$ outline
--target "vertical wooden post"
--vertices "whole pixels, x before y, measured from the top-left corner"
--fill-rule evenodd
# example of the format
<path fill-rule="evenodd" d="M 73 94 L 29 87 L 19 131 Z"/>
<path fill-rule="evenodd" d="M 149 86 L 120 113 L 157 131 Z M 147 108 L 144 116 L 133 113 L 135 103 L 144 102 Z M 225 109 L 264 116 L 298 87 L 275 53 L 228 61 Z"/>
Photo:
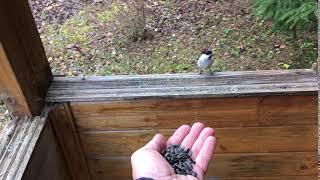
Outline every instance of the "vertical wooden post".
<path fill-rule="evenodd" d="M 7 102 L 9 103 L 11 111 L 22 115 L 32 116 L 40 114 L 43 108 L 45 95 L 52 79 L 51 71 L 40 38 L 27 0 L 12 0 L 8 1 L 1 1 L 0 4 L 0 80 L 0 94 L 7 97 Z"/>
<path fill-rule="evenodd" d="M 64 103 L 56 106 L 53 110 L 49 112 L 49 116 L 47 117 L 51 120 L 52 126 L 54 131 L 58 142 L 61 148 L 66 161 L 67 166 L 71 175 L 72 179 L 77 180 L 91 180 L 89 169 L 86 160 L 85 154 L 83 150 L 79 135 L 77 131 L 72 112 L 70 105 L 68 103 Z"/>

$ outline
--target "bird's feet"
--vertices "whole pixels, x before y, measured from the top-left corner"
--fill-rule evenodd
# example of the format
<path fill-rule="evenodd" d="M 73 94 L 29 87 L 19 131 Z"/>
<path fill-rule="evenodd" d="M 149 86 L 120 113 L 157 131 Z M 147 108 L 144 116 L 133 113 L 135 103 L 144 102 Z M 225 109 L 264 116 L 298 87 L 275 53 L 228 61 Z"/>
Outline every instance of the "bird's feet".
<path fill-rule="evenodd" d="M 201 68 L 199 71 L 200 76 L 201 75 L 203 74 L 203 70 Z"/>
<path fill-rule="evenodd" d="M 215 73 L 215 71 L 211 69 L 208 69 L 207 74 L 208 75 L 214 75 Z"/>

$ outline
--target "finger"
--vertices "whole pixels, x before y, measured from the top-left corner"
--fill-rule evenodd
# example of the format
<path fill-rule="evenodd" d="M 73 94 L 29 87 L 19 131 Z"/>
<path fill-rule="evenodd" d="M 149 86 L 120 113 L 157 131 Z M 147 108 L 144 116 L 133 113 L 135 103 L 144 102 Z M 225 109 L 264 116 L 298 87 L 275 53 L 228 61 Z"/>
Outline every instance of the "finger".
<path fill-rule="evenodd" d="M 193 145 L 191 149 L 192 153 L 192 157 L 194 160 L 199 153 L 207 138 L 208 137 L 213 135 L 214 134 L 214 130 L 211 128 L 207 127 L 203 129 L 200 134 L 198 138 L 194 144 Z"/>
<path fill-rule="evenodd" d="M 161 134 L 156 134 L 151 141 L 146 144 L 143 148 L 146 149 L 152 150 L 160 152 L 164 149 L 166 145 L 166 141 L 165 137 Z"/>
<path fill-rule="evenodd" d="M 193 171 L 196 172 L 197 176 L 195 177 L 199 180 L 203 180 L 204 175 L 204 171 L 198 166 L 193 166 Z"/>
<path fill-rule="evenodd" d="M 200 133 L 204 128 L 204 125 L 203 124 L 198 122 L 198 123 L 193 124 L 189 133 L 183 140 L 181 144 L 184 148 L 191 148 L 194 143 L 198 137 Z"/>
<path fill-rule="evenodd" d="M 186 125 L 181 125 L 183 126 L 180 126 L 168 140 L 167 143 L 168 147 L 170 145 L 182 144 L 181 143 L 183 140 L 188 134 L 190 130 L 190 126 Z"/>
<path fill-rule="evenodd" d="M 198 155 L 195 160 L 197 166 L 198 166 L 203 170 L 204 174 L 207 170 L 208 165 L 211 159 L 214 152 L 215 147 L 216 143 L 216 140 L 214 136 L 210 136 L 205 140 L 204 144 L 201 149 Z"/>

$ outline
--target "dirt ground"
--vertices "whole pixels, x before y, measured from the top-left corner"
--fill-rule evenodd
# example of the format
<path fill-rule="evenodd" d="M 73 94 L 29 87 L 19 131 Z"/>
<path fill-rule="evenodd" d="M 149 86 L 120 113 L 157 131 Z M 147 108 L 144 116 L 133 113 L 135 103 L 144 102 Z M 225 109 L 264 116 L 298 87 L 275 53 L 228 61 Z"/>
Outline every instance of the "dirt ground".
<path fill-rule="evenodd" d="M 270 22 L 258 21 L 251 13 L 249 0 L 137 0 L 133 1 L 119 0 L 29 0 L 30 5 L 53 72 L 59 74 L 74 76 L 99 75 L 128 74 L 176 73 L 187 72 L 197 72 L 195 61 L 203 48 L 211 48 L 214 52 L 215 63 L 212 69 L 216 71 L 235 71 L 269 69 L 279 69 L 310 68 L 317 57 L 317 31 L 298 33 L 298 38 L 294 39 L 288 34 L 270 32 Z M 0 101 L 0 129 L 8 120 L 5 106 Z"/>
<path fill-rule="evenodd" d="M 53 71 L 58 74 L 73 75 L 97 75 L 130 74 L 175 73 L 186 72 L 197 72 L 195 61 L 203 48 L 213 48 L 215 62 L 213 70 L 218 71 L 226 71 L 275 69 L 310 68 L 317 56 L 317 41 L 316 32 L 299 33 L 298 39 L 292 39 L 290 35 L 270 32 L 270 22 L 257 21 L 251 13 L 249 0 L 205 0 L 201 1 L 189 0 L 137 0 L 133 1 L 117 0 L 95 0 L 87 1 L 73 0 L 67 1 L 51 0 L 35 1 L 29 0 Z M 143 8 L 131 2 L 143 2 Z M 135 12 L 144 9 L 143 15 Z M 138 37 L 131 37 L 132 33 L 136 33 Z M 142 21 L 146 21 L 144 25 L 140 25 Z"/>

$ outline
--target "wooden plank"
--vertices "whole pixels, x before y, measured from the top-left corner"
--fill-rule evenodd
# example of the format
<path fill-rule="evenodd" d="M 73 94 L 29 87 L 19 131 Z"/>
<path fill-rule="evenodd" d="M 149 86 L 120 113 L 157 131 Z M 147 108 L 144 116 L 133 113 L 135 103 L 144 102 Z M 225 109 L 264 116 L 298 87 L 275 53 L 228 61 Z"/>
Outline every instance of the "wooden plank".
<path fill-rule="evenodd" d="M 116 101 L 94 102 L 72 102 L 71 107 L 76 118 L 81 117 L 99 117 L 112 114 L 117 115 L 122 115 L 125 113 L 131 114 L 136 112 L 137 113 L 146 113 L 153 114 L 158 111 L 159 112 L 165 112 L 188 111 L 196 109 L 204 111 L 221 110 L 244 109 L 256 109 L 259 97 L 246 97 L 244 98 L 218 98 L 196 99 L 178 99 L 174 100 L 168 99 L 141 100 L 123 101 Z M 247 105 L 243 105 L 244 102 Z"/>
<path fill-rule="evenodd" d="M 216 154 L 212 162 L 209 166 L 209 169 L 207 173 L 207 177 L 212 177 L 219 178 L 226 177 L 230 178 L 237 177 L 268 177 L 272 176 L 276 177 L 281 176 L 309 176 L 313 177 L 317 175 L 317 151 L 313 152 L 299 152 L 277 153 L 264 153 L 234 154 Z M 94 175 L 93 179 L 126 179 L 131 176 L 131 172 L 130 157 L 111 157 L 107 158 L 105 157 L 98 159 L 88 159 L 88 162 L 93 175 Z"/>
<path fill-rule="evenodd" d="M 44 99 L 51 81 L 52 80 L 52 76 L 41 41 L 28 4 L 27 0 L 12 0 L 8 1 L 0 1 L 0 24 L 2 24 L 0 31 L 0 91 L 6 94 L 8 98 L 8 104 L 12 106 L 10 109 L 16 111 L 16 113 L 29 116 L 34 115 L 40 115 L 44 105 Z"/>
<path fill-rule="evenodd" d="M 31 119 L 19 119 L 13 120 L 10 124 L 8 132 L 4 131 L 4 133 L 1 137 L 7 140 L 1 141 L 0 172 L 0 179 L 16 180 L 23 179 L 30 179 L 34 180 L 41 179 L 68 179 L 67 171 L 64 167 L 63 160 L 59 155 L 59 148 L 55 143 L 53 133 L 52 135 L 52 130 L 45 117 L 35 117 Z"/>
<path fill-rule="evenodd" d="M 32 155 L 29 161 L 26 169 L 24 172 L 22 179 L 29 180 L 70 180 L 71 178 L 70 174 L 61 150 L 56 140 L 50 121 L 47 121 L 43 131 L 40 136 L 35 147 L 32 152 Z"/>
<path fill-rule="evenodd" d="M 291 71 L 267 71 L 245 72 L 218 72 L 211 76 L 190 74 L 179 74 L 171 75 L 167 74 L 161 75 L 125 76 L 99 77 L 79 78 L 61 77 L 57 77 L 50 88 L 46 100 L 49 102 L 59 102 L 72 101 L 76 102 L 83 101 L 99 101 L 122 100 L 160 98 L 192 98 L 215 97 L 226 97 L 275 94 L 294 94 L 304 92 L 314 94 L 317 89 L 316 73 L 311 70 L 293 70 Z"/>
<path fill-rule="evenodd" d="M 185 99 L 177 99 L 173 101 L 169 99 L 159 100 L 146 100 L 126 101 L 122 102 L 116 101 L 109 102 L 71 103 L 71 106 L 79 131 L 116 130 L 141 129 L 172 129 L 176 128 L 182 124 L 191 124 L 195 122 L 200 121 L 209 126 L 217 128 L 226 127 L 238 127 L 292 125 L 317 124 L 317 97 L 314 95 L 293 95 L 291 96 L 276 96 L 254 97 L 230 98 Z"/>
<path fill-rule="evenodd" d="M 11 68 L 8 60 L 2 46 L 0 41 L 0 70 L 1 68 L 0 75 L 0 86 L 1 98 L 5 100 L 6 103 L 8 108 L 13 114 L 22 116 L 31 116 L 31 113 L 25 98 L 17 80 L 12 69 Z"/>
<path fill-rule="evenodd" d="M 116 81 L 139 80 L 147 80 L 151 79 L 160 80 L 169 80 L 180 79 L 184 76 L 184 79 L 205 78 L 214 78 L 221 77 L 227 79 L 231 77 L 235 77 L 239 79 L 244 76 L 253 77 L 268 76 L 272 78 L 276 78 L 288 76 L 301 76 L 312 75 L 312 70 L 308 69 L 293 69 L 291 70 L 259 70 L 259 74 L 257 71 L 234 71 L 214 72 L 218 76 L 205 75 L 205 74 L 201 76 L 197 73 L 189 73 L 167 74 L 159 74 L 137 75 L 127 75 L 105 76 L 101 76 L 79 77 L 56 77 L 54 82 L 83 82 L 84 80 L 97 82 L 106 81 L 106 80 L 111 81 Z"/>
<path fill-rule="evenodd" d="M 314 125 L 306 125 L 304 126 L 257 127 L 243 128 L 216 128 L 215 130 L 218 141 L 216 152 L 217 154 L 224 153 L 239 153 L 274 152 L 317 151 L 317 135 L 316 137 L 317 127 Z M 167 138 L 172 134 L 174 130 L 134 130 L 130 131 L 102 131 L 81 133 L 80 135 L 86 155 L 90 157 L 101 156 L 128 156 L 148 142 L 158 132 L 164 134 Z"/>
<path fill-rule="evenodd" d="M 233 86 L 195 87 L 189 88 L 181 87 L 158 89 L 160 88 L 148 89 L 137 89 L 135 88 L 131 91 L 126 89 L 114 90 L 104 90 L 86 89 L 78 91 L 72 90 L 67 93 L 67 91 L 56 91 L 59 93 L 53 93 L 50 90 L 46 99 L 47 102 L 77 102 L 100 101 L 113 101 L 117 100 L 121 101 L 126 100 L 147 99 L 162 98 L 170 98 L 174 99 L 179 98 L 199 98 L 222 97 L 230 97 L 253 96 L 262 96 L 268 94 L 279 95 L 298 94 L 305 91 L 305 94 L 315 94 L 316 88 L 314 83 L 302 83 L 300 84 L 284 84 L 286 85 L 278 84 L 262 84 L 261 87 L 242 85 L 237 86 Z M 84 93 L 87 96 L 83 96 Z"/>
<path fill-rule="evenodd" d="M 252 72 L 242 72 L 242 75 L 236 74 L 233 72 L 218 72 L 214 75 L 208 76 L 200 76 L 196 74 L 191 73 L 187 74 L 165 75 L 166 74 L 156 75 L 123 76 L 97 77 L 85 77 L 81 78 L 71 77 L 57 77 L 52 84 L 54 88 L 53 90 L 71 90 L 71 88 L 79 90 L 85 85 L 89 86 L 96 89 L 104 89 L 107 87 L 110 89 L 135 88 L 133 87 L 146 88 L 158 88 L 166 86 L 167 87 L 178 87 L 182 85 L 182 83 L 188 86 L 209 86 L 228 85 L 251 84 L 267 84 L 271 82 L 274 84 L 282 83 L 286 81 L 289 83 L 308 83 L 314 77 L 313 73 L 309 73 L 309 71 L 303 71 L 298 74 L 292 72 L 292 71 L 281 74 L 277 74 L 277 72 L 271 71 L 264 72 L 260 70 L 258 74 L 256 71 L 254 75 Z"/>
<path fill-rule="evenodd" d="M 1 142 L 5 144 L 0 145 L 4 148 L 1 151 L 0 171 L 0 175 L 1 179 L 19 179 L 22 177 L 22 173 L 25 171 L 26 167 L 36 143 L 39 136 L 42 130 L 46 120 L 45 118 L 36 117 L 32 119 L 17 119 L 13 121 L 13 122 L 9 124 L 14 126 L 14 131 L 11 133 L 5 135 L 9 138 L 5 141 Z"/>
<path fill-rule="evenodd" d="M 55 133 L 65 158 L 72 177 L 75 180 L 86 180 L 90 179 L 90 176 L 83 150 L 77 131 L 75 127 L 73 116 L 69 104 L 62 104 L 55 107 L 49 114 L 49 118 L 52 122 Z"/>

